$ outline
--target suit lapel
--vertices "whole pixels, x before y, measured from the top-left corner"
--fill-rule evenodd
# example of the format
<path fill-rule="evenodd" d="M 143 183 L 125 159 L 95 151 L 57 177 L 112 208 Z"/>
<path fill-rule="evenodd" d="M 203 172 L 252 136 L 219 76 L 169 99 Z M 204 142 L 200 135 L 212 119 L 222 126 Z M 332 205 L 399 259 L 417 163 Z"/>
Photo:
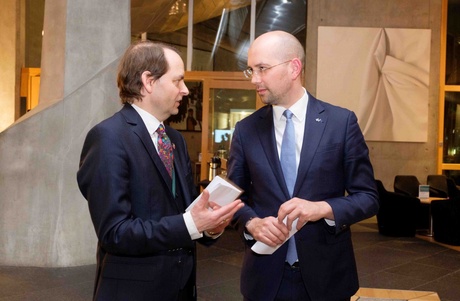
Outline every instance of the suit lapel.
<path fill-rule="evenodd" d="M 156 150 L 151 137 L 147 130 L 147 129 L 140 116 L 130 105 L 125 105 L 121 111 L 127 122 L 131 127 L 131 129 L 135 135 L 137 135 L 150 157 L 157 169 L 160 173 L 172 197 L 172 186 L 171 179 L 163 163 Z"/>
<path fill-rule="evenodd" d="M 276 141 L 273 120 L 273 110 L 271 106 L 267 106 L 266 110 L 261 116 L 261 121 L 257 125 L 258 135 L 265 154 L 269 163 L 270 167 L 273 171 L 276 176 L 278 183 L 282 189 L 284 194 L 286 195 L 286 199 L 289 199 L 289 194 L 284 178 L 282 171 L 281 165 L 279 159 L 278 151 L 276 145 Z"/>
<path fill-rule="evenodd" d="M 307 177 L 308 171 L 313 159 L 327 123 L 327 116 L 324 112 L 324 108 L 318 100 L 308 93 L 309 100 L 308 103 L 303 141 L 296 184 L 294 190 L 294 196 Z"/>

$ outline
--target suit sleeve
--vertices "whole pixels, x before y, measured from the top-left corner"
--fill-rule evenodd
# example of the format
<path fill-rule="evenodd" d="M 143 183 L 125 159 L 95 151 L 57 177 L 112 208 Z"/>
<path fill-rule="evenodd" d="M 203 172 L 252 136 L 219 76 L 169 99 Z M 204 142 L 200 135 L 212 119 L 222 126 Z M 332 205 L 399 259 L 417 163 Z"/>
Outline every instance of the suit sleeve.
<path fill-rule="evenodd" d="M 230 179 L 246 192 L 241 196 L 241 200 L 245 203 L 250 205 L 249 206 L 245 206 L 236 212 L 232 221 L 232 226 L 236 228 L 242 237 L 244 237 L 245 225 L 247 221 L 254 217 L 257 217 L 257 213 L 253 210 L 246 193 L 251 190 L 250 183 L 251 183 L 250 174 L 244 155 L 244 151 L 240 135 L 240 129 L 241 123 L 238 122 L 235 126 L 232 141 L 232 145 L 230 155 L 228 162 L 228 174 Z"/>
<path fill-rule="evenodd" d="M 339 232 L 350 225 L 367 218 L 371 217 L 377 213 L 379 207 L 378 196 L 376 189 L 372 166 L 369 157 L 369 152 L 363 136 L 358 124 L 356 116 L 352 111 L 348 116 L 347 124 L 345 128 L 345 138 L 343 156 L 344 185 L 347 192 L 347 196 L 325 199 L 331 206 L 334 212 L 336 227 L 336 232 Z"/>

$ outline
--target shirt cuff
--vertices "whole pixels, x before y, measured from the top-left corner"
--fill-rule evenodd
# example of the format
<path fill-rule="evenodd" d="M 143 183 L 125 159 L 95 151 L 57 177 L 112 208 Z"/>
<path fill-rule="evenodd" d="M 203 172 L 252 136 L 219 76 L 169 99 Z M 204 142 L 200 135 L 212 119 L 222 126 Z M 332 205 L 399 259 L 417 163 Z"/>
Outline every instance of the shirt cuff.
<path fill-rule="evenodd" d="M 325 218 L 325 222 L 330 226 L 335 226 L 336 225 L 334 220 L 326 219 Z"/>
<path fill-rule="evenodd" d="M 220 237 L 224 232 L 224 231 L 221 232 L 216 234 L 212 234 L 207 231 L 204 231 L 204 235 L 213 239 L 216 239 Z"/>
<path fill-rule="evenodd" d="M 245 230 L 243 233 L 245 239 L 248 240 L 253 240 L 255 239 L 251 236 L 253 235 L 248 234 Z"/>
<path fill-rule="evenodd" d="M 190 211 L 187 211 L 187 212 L 183 214 L 184 221 L 190 236 L 192 240 L 195 240 L 203 237 L 203 234 L 199 232 L 194 222 Z"/>

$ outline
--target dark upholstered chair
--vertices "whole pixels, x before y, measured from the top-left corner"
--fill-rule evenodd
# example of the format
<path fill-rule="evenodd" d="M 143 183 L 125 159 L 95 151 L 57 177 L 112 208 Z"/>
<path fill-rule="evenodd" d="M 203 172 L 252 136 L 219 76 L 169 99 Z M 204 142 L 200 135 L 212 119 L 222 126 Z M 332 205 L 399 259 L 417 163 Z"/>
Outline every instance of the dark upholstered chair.
<path fill-rule="evenodd" d="M 421 184 L 418 179 L 415 175 L 396 175 L 394 179 L 394 192 L 400 194 L 413 197 L 418 197 L 419 193 L 419 185 Z M 429 220 L 430 218 L 429 213 L 430 207 L 429 209 L 429 204 L 422 204 L 417 208 L 419 209 L 415 212 L 416 216 L 416 225 L 417 229 L 429 229 Z"/>
<path fill-rule="evenodd" d="M 452 178 L 447 178 L 446 181 L 447 181 L 448 197 L 451 198 L 459 198 L 460 196 L 460 190 L 457 186 L 455 182 Z"/>
<path fill-rule="evenodd" d="M 448 197 L 448 192 L 447 177 L 444 175 L 428 175 L 427 178 L 427 183 L 430 187 L 430 197 L 439 197 L 444 198 Z"/>
<path fill-rule="evenodd" d="M 380 180 L 376 180 L 376 183 L 379 195 L 380 207 L 377 217 L 379 233 L 386 236 L 405 237 L 415 236 L 416 232 L 416 216 L 420 206 L 420 200 L 415 197 L 400 194 L 386 190 L 383 184 Z"/>
<path fill-rule="evenodd" d="M 419 187 L 420 183 L 417 177 L 413 175 L 396 175 L 394 179 L 394 192 L 405 195 L 414 197 L 418 197 L 419 191 Z"/>
<path fill-rule="evenodd" d="M 439 242 L 451 245 L 460 246 L 460 200 L 459 196 L 454 198 L 450 198 L 446 200 L 437 200 L 431 202 L 431 210 L 433 221 L 433 225 L 434 239 Z"/>

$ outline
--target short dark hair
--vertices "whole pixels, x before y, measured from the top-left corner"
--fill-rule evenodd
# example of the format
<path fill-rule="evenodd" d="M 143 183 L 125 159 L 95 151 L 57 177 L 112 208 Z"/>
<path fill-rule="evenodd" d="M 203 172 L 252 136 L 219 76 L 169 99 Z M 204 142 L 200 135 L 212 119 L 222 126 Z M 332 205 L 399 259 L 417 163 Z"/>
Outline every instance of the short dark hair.
<path fill-rule="evenodd" d="M 141 87 L 142 89 L 142 73 L 145 71 L 149 71 L 151 77 L 155 80 L 159 79 L 162 76 L 170 69 L 164 53 L 164 49 L 169 49 L 179 53 L 177 49 L 173 46 L 158 42 L 154 42 L 149 40 L 144 40 L 135 42 L 128 47 L 120 61 L 118 69 L 117 84 L 119 91 L 119 95 L 123 104 L 128 103 L 133 103 L 134 99 L 142 100 Z"/>

